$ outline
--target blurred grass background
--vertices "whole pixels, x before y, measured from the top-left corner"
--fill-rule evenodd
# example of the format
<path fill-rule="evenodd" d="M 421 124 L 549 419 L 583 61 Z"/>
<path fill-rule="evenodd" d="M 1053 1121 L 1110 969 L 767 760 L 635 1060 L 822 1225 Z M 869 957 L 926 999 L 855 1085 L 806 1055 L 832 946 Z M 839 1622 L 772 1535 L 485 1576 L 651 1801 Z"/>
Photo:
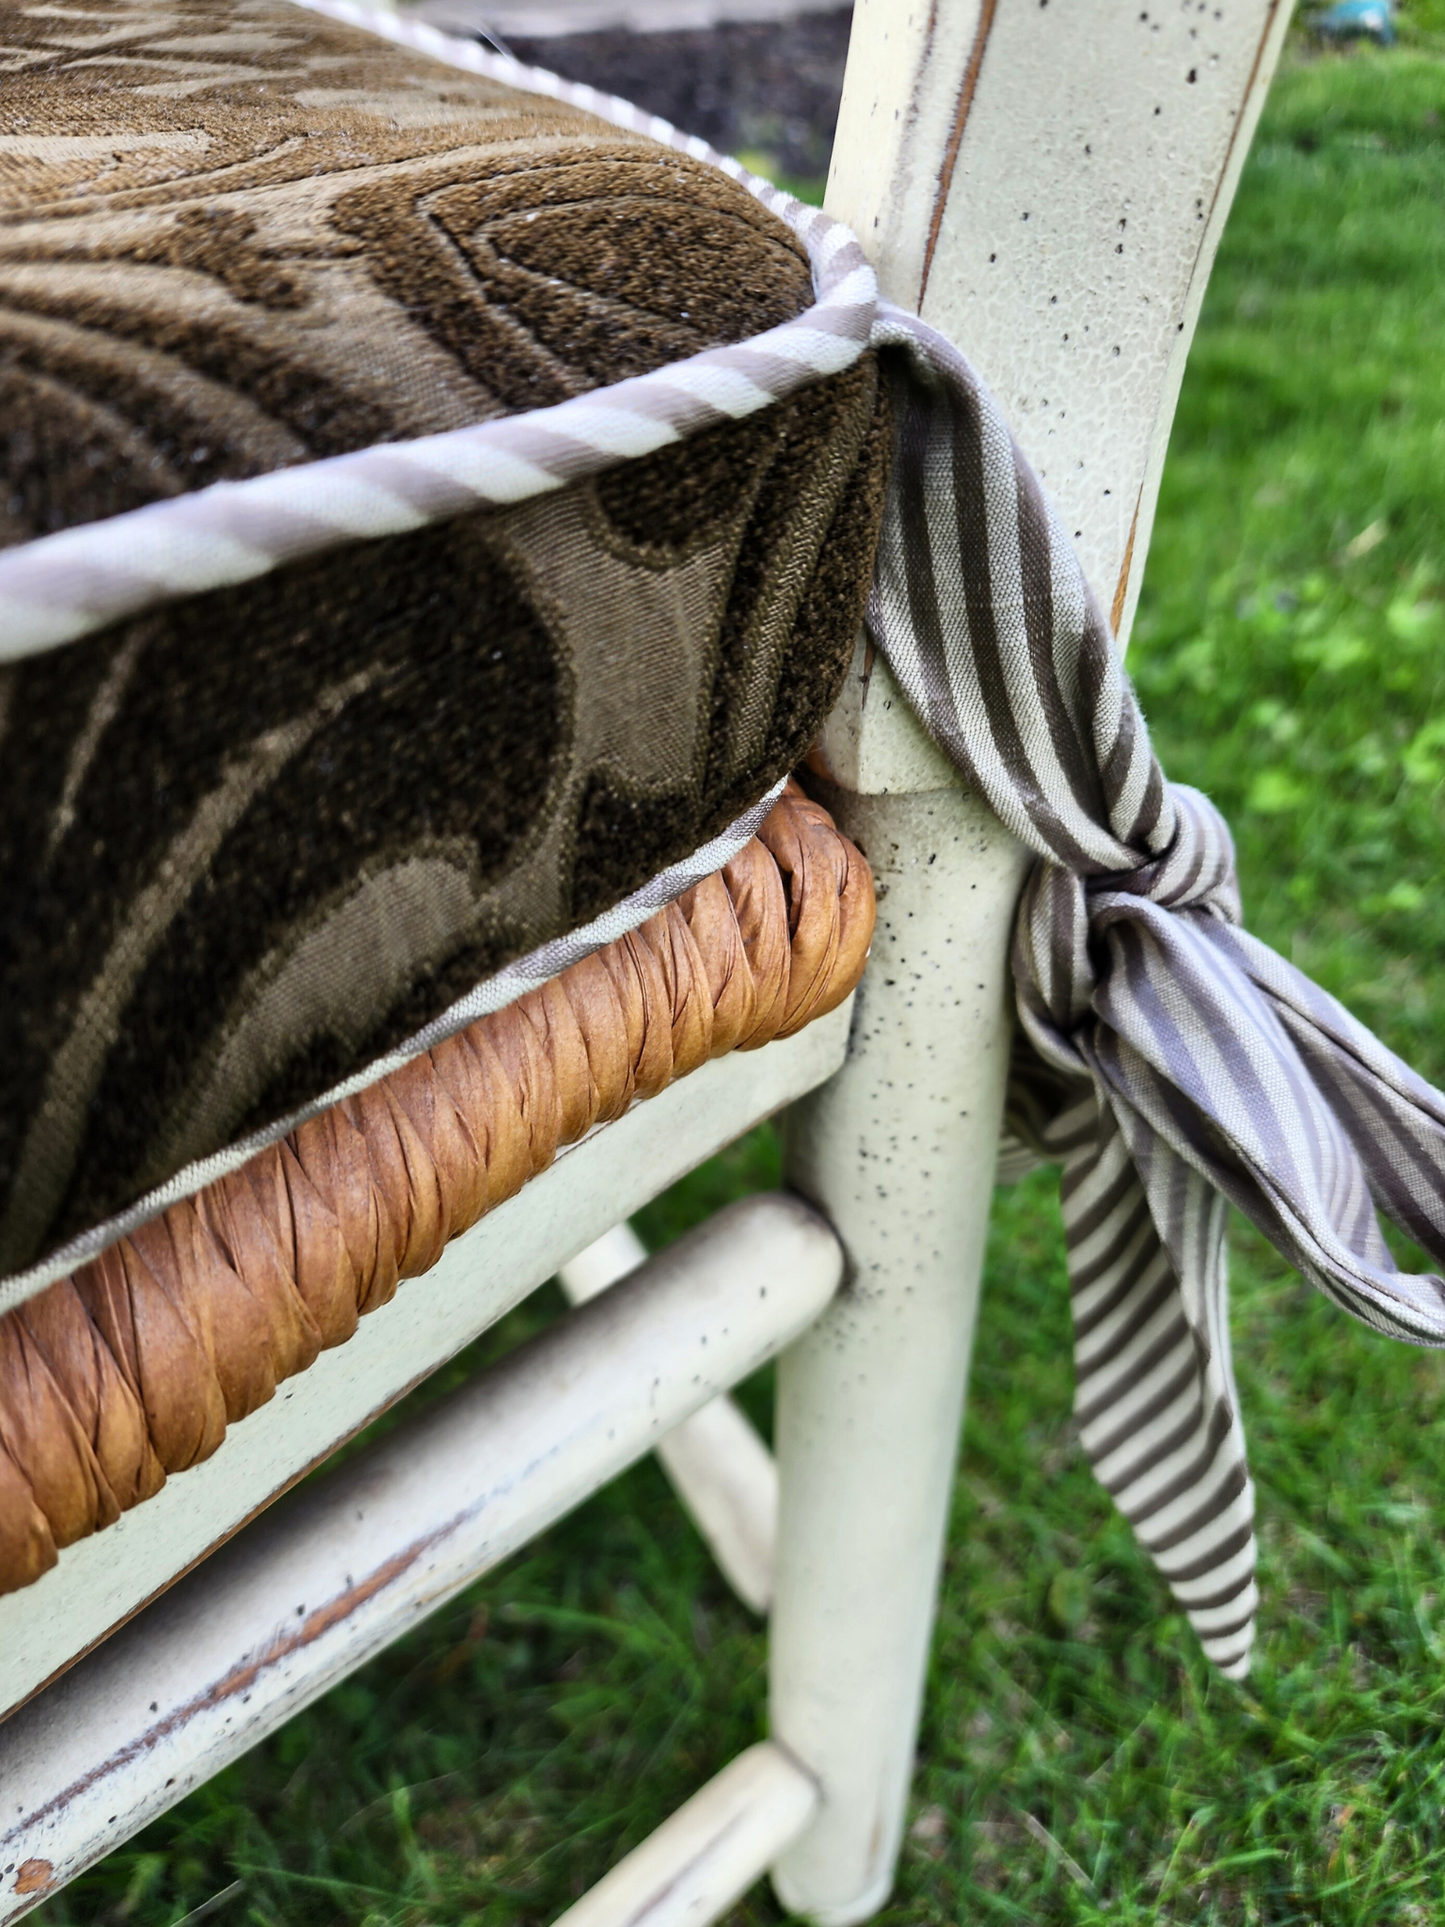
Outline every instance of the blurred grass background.
<path fill-rule="evenodd" d="M 1315 1297 L 1242 1227 L 1234 1237 L 1234 1337 L 1260 1507 L 1264 1603 L 1257 1671 L 1243 1690 L 1211 1677 L 1164 1591 L 1088 1474 L 1070 1429 L 1069 1334 L 1058 1215 L 1047 1175 L 999 1198 L 909 1836 L 888 1923 L 1226 1923 L 1344 1927 L 1445 1924 L 1445 1361 L 1378 1340 Z M 1399 49 L 1319 57 L 1296 44 L 1276 85 L 1223 246 L 1181 400 L 1131 662 L 1169 772 L 1208 789 L 1234 823 L 1250 924 L 1350 1004 L 1434 1081 L 1445 1081 L 1445 79 L 1445 0 L 1415 0 Z M 654 1465 L 642 1465 L 43 1909 L 43 1922 L 349 1927 L 528 1927 L 551 1919 L 711 1772 L 764 1731 L 764 1637 L 720 1582 Z M 776 1181 L 776 1145 L 758 1132 L 652 1208 L 640 1228 L 658 1244 L 730 1195 Z M 425 1399 L 557 1311 L 544 1292 L 417 1397 Z M 782 1918 L 762 1889 L 736 1913 L 740 1925 Z M 745 1395 L 766 1427 L 767 1381 Z"/>

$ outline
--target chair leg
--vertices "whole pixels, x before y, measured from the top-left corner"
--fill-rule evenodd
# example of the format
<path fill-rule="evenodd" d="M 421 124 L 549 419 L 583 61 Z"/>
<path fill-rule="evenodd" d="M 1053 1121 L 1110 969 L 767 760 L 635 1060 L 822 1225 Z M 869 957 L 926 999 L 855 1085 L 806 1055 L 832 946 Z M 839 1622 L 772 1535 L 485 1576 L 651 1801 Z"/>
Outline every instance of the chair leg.
<path fill-rule="evenodd" d="M 879 882 L 879 920 L 844 1069 L 787 1114 L 788 1181 L 829 1215 L 850 1261 L 843 1293 L 779 1362 L 777 1438 L 780 1508 L 770 1665 L 772 1733 L 817 1777 L 824 1794 L 817 1818 L 772 1869 L 782 1904 L 831 1927 L 864 1921 L 887 1899 L 901 1842 L 967 1376 L 1008 1055 L 1007 940 L 1024 859 L 1020 847 L 974 799 L 959 790 L 841 798 L 840 823 L 867 853 Z"/>

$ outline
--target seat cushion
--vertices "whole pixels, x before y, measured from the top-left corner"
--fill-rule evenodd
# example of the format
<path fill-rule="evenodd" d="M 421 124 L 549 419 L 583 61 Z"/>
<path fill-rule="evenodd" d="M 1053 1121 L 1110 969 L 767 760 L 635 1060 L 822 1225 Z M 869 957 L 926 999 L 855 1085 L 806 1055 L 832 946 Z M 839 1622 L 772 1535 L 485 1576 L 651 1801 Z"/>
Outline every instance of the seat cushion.
<path fill-rule="evenodd" d="M 241 584 L 163 598 L 108 627 L 0 669 L 0 1276 L 51 1266 L 204 1158 L 282 1131 L 505 965 L 604 912 L 755 806 L 804 752 L 840 686 L 867 591 L 885 480 L 886 407 L 872 358 L 781 402 L 547 496 L 309 555 Z M 0 545 L 14 545 L 291 465 L 545 406 L 774 326 L 812 301 L 807 261 L 793 234 L 720 171 L 559 104 L 445 67 L 273 0 L 141 5 L 92 0 L 3 13 L 7 131 L 0 152 Z"/>

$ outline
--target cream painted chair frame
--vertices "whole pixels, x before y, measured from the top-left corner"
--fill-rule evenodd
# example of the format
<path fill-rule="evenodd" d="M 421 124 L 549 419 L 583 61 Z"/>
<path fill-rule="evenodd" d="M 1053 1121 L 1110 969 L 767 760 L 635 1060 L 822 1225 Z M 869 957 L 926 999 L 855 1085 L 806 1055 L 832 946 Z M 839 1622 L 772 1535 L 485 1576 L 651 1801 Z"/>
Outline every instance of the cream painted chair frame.
<path fill-rule="evenodd" d="M 781 1045 L 719 1061 L 590 1138 L 449 1249 L 437 1266 L 231 1435 L 221 1449 L 0 1610 L 0 1763 L 0 1922 L 15 1919 L 668 1434 L 666 1461 L 743 1595 L 770 1605 L 771 1739 L 738 1758 L 566 1915 L 567 1927 L 703 1927 L 769 1868 L 784 1904 L 831 1927 L 867 1919 L 888 1897 L 902 1833 L 968 1367 L 1009 1045 L 1007 938 L 1025 854 L 959 782 L 904 709 L 886 669 L 864 645 L 821 746 L 840 787 L 839 823 L 868 853 L 880 887 L 879 925 L 855 1004 Z M 1213 255 L 1288 21 L 1279 0 L 858 0 L 827 206 L 863 239 L 886 294 L 954 336 L 989 383 L 1065 518 L 1123 642 L 1135 608 L 1177 389 Z M 734 1206 L 439 1407 L 250 1524 L 245 1523 L 367 1421 L 560 1267 L 576 1299 L 592 1297 L 637 1258 L 624 1237 L 580 1257 L 611 1225 L 753 1123 L 785 1106 L 788 1179 L 823 1217 L 781 1198 Z M 675 1429 L 765 1357 L 780 1351 L 776 1469 L 722 1405 Z"/>

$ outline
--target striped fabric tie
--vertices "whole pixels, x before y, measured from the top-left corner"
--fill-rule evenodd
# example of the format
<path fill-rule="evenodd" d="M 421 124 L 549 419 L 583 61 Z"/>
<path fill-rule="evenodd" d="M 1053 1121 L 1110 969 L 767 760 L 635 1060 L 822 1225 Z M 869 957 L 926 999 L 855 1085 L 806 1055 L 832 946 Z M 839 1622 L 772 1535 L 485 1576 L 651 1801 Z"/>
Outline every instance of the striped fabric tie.
<path fill-rule="evenodd" d="M 958 351 L 926 324 L 881 303 L 873 341 L 887 350 L 895 394 L 895 468 L 868 620 L 881 649 L 927 730 L 1010 830 L 1038 855 L 1018 908 L 1012 960 L 1021 1033 L 1010 1095 L 1004 1174 L 1017 1175 L 1032 1155 L 1060 1163 L 1074 1330 L 1076 1420 L 1089 1461 L 1165 1577 L 1210 1657 L 1231 1678 L 1247 1672 L 1257 1602 L 1252 1492 L 1230 1355 L 1224 1234 L 1228 1204 L 1236 1205 L 1310 1282 L 1367 1325 L 1418 1345 L 1445 1345 L 1445 1282 L 1397 1270 L 1375 1217 L 1378 1208 L 1436 1259 L 1445 1259 L 1445 1100 L 1299 971 L 1244 930 L 1228 827 L 1204 795 L 1164 778 L 1110 632 L 1055 515 L 993 402 Z"/>

